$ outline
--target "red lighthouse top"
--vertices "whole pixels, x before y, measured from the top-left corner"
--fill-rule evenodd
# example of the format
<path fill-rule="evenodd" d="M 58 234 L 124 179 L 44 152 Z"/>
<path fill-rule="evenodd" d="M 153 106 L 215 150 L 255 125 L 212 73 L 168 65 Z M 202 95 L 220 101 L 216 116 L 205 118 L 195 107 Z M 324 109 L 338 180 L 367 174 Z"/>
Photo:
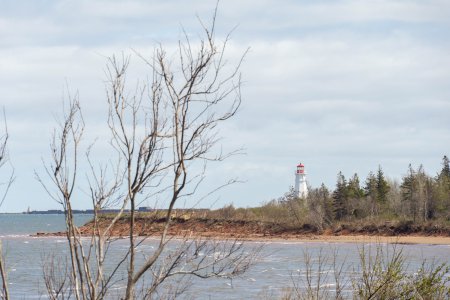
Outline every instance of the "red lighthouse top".
<path fill-rule="evenodd" d="M 298 166 L 297 164 L 297 168 L 296 173 L 299 174 L 304 174 L 304 166 L 301 162 Z"/>

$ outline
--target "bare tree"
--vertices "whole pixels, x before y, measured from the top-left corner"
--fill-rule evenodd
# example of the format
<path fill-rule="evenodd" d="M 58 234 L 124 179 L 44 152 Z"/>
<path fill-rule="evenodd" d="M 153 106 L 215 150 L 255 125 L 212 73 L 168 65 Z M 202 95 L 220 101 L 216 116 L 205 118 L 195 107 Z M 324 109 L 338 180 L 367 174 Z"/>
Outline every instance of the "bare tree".
<path fill-rule="evenodd" d="M 349 283 L 343 276 L 347 271 L 348 267 L 345 263 L 345 258 L 342 262 L 338 262 L 339 253 L 335 250 L 331 258 L 323 254 L 323 249 L 320 249 L 316 257 L 312 257 L 311 254 L 305 251 L 303 253 L 305 267 L 291 274 L 292 288 L 289 292 L 289 299 L 343 299 L 346 297 L 343 293 Z M 335 287 L 334 291 L 328 288 L 330 285 Z M 333 278 L 329 275 L 333 273 Z"/>
<path fill-rule="evenodd" d="M 3 171 L 7 162 L 9 161 L 9 158 L 7 148 L 8 137 L 9 138 L 5 112 L 3 109 L 4 129 L 4 133 L 0 137 L 0 167 L 1 175 L 3 175 Z M 5 260 L 3 256 L 2 243 L 0 239 L 0 274 L 2 285 L 1 284 L 0 297 L 2 299 L 9 299 L 9 295 L 7 281 L 7 275 L 5 265 Z M 14 170 L 12 170 L 5 180 L 0 179 L 0 208 L 3 203 L 14 180 Z"/>
<path fill-rule="evenodd" d="M 67 235 L 70 257 L 70 282 L 76 299 L 102 299 L 107 295 L 112 284 L 119 280 L 117 274 L 126 269 L 126 288 L 122 297 L 126 299 L 134 299 L 138 294 L 145 298 L 154 298 L 165 281 L 170 278 L 182 278 L 187 276 L 232 278 L 243 274 L 254 261 L 260 249 L 245 252 L 241 241 L 225 241 L 203 240 L 191 232 L 175 242 L 169 232 L 176 203 L 181 199 L 195 196 L 205 176 L 204 171 L 208 162 L 222 161 L 233 154 L 216 150 L 219 141 L 217 129 L 218 125 L 234 116 L 241 103 L 241 79 L 239 71 L 243 55 L 235 66 L 228 66 L 224 56 L 229 36 L 221 43 L 216 42 L 215 31 L 215 11 L 211 26 L 202 25 L 204 36 L 195 47 L 186 33 L 178 45 L 178 59 L 173 61 L 161 45 L 149 60 L 135 51 L 136 57 L 151 70 L 150 82 L 142 81 L 132 90 L 128 87 L 127 77 L 131 56 L 111 57 L 108 62 L 107 73 L 108 126 L 111 133 L 111 144 L 117 155 L 117 160 L 111 165 L 97 167 L 91 158 L 89 146 L 85 156 L 90 168 L 88 179 L 89 194 L 94 210 L 93 225 L 89 240 L 83 239 L 80 231 L 73 221 L 72 206 L 77 185 L 80 145 L 84 129 L 84 123 L 77 97 L 69 97 L 70 101 L 58 134 L 55 132 L 51 145 L 52 161 L 46 167 L 46 172 L 53 182 L 51 187 L 38 177 L 50 195 L 62 205 L 66 215 Z M 139 203 L 154 199 L 155 194 L 168 199 L 166 209 L 161 211 L 165 216 L 164 225 L 157 247 L 144 253 L 137 250 L 145 239 L 137 236 L 136 214 Z M 112 232 L 117 223 L 122 219 L 127 219 L 128 233 L 128 243 L 127 250 L 113 268 L 105 271 L 104 264 L 113 239 Z M 115 215 L 107 217 L 101 215 L 101 210 L 110 206 L 121 207 Z M 167 249 L 170 242 L 176 245 L 175 249 Z"/>
<path fill-rule="evenodd" d="M 63 257 L 59 256 L 55 257 L 56 255 L 53 254 L 42 257 L 42 266 L 45 289 L 49 299 L 56 300 L 71 299 L 72 293 L 73 282 L 71 281 L 72 277 L 70 274 L 70 269 L 67 260 Z"/>

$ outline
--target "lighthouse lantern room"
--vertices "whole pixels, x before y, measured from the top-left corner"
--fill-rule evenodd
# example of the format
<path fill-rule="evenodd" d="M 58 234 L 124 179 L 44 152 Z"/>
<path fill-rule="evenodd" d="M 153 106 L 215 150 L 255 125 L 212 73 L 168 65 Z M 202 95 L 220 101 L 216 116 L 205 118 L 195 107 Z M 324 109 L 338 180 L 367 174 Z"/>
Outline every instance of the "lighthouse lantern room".
<path fill-rule="evenodd" d="M 296 196 L 300 198 L 306 198 L 308 192 L 307 189 L 306 176 L 305 167 L 301 162 L 297 167 L 295 175 L 295 186 L 294 191 Z"/>

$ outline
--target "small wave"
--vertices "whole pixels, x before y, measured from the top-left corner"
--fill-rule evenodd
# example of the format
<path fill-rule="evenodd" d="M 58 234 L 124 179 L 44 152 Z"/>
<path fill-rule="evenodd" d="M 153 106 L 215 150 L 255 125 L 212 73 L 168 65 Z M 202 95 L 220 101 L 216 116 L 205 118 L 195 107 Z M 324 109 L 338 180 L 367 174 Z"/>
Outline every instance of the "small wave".
<path fill-rule="evenodd" d="M 320 284 L 320 288 L 333 287 L 337 286 L 336 285 L 335 283 L 330 283 L 321 285 Z"/>
<path fill-rule="evenodd" d="M 334 273 L 334 270 L 332 269 L 328 269 L 330 270 L 319 271 L 321 272 L 315 272 L 315 274 L 325 274 Z"/>
<path fill-rule="evenodd" d="M 122 290 L 126 289 L 126 285 L 114 285 L 110 288 L 113 290 Z"/>
<path fill-rule="evenodd" d="M 223 253 L 219 251 L 216 251 L 218 252 L 214 252 L 212 255 L 208 255 L 208 257 L 215 259 L 215 260 L 220 259 L 223 257 L 224 257 L 224 253 Z"/>
<path fill-rule="evenodd" d="M 17 239 L 26 238 L 30 238 L 30 235 L 28 234 L 6 234 L 4 235 L 0 235 L 0 238 L 3 239 Z"/>
<path fill-rule="evenodd" d="M 282 274 L 278 273 L 274 275 L 277 275 L 275 276 L 284 277 L 293 277 L 298 276 L 300 275 L 286 274 Z"/>
<path fill-rule="evenodd" d="M 301 241 L 265 241 L 263 242 L 252 242 L 254 243 L 258 243 L 266 245 L 293 245 L 308 244 L 312 244 L 308 242 L 308 243 Z"/>

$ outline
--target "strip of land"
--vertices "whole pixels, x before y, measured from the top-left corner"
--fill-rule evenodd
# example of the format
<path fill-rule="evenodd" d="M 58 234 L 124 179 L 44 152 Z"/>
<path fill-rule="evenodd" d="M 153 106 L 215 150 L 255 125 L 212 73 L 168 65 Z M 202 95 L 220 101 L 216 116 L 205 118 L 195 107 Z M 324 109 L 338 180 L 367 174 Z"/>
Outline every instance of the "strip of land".
<path fill-rule="evenodd" d="M 413 226 L 406 228 L 392 225 L 372 226 L 359 226 L 352 227 L 347 225 L 332 229 L 328 229 L 320 231 L 315 228 L 305 225 L 298 227 L 287 227 L 281 224 L 269 222 L 234 220 L 225 220 L 202 218 L 190 218 L 178 217 L 173 219 L 168 234 L 172 236 L 185 237 L 198 237 L 220 239 L 235 239 L 257 241 L 283 241 L 316 242 L 351 243 L 387 243 L 410 244 L 433 244 L 450 245 L 450 236 L 447 230 L 430 229 L 426 227 L 417 228 Z M 148 217 L 136 217 L 134 235 L 141 236 L 159 236 L 163 230 L 165 223 L 165 218 Z M 119 220 L 110 232 L 110 236 L 125 237 L 129 235 L 129 221 L 126 217 Z M 91 235 L 94 230 L 94 222 L 89 222 L 80 228 L 80 234 L 87 236 Z M 112 220 L 107 216 L 100 218 L 97 228 L 102 232 Z M 37 236 L 58 236 L 65 235 L 64 231 L 56 233 L 38 233 Z"/>

